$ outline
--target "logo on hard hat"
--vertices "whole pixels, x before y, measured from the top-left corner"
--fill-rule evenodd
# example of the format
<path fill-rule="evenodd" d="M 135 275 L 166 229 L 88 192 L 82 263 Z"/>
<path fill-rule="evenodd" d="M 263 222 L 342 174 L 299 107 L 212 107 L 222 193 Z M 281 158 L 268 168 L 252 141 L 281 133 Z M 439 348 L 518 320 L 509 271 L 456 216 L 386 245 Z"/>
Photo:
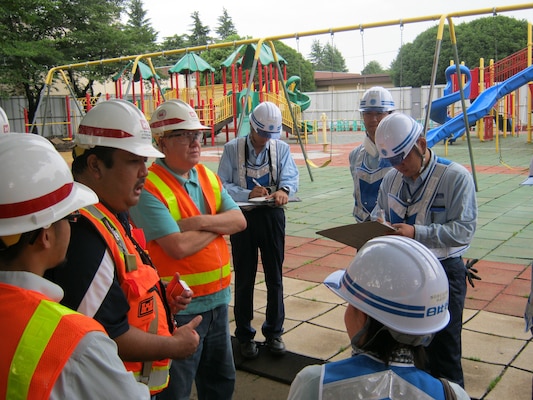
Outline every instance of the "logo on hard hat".
<path fill-rule="evenodd" d="M 377 101 L 376 99 L 371 99 L 370 101 L 370 105 L 376 105 Z"/>
<path fill-rule="evenodd" d="M 165 109 L 161 109 L 157 114 L 157 118 L 160 119 L 164 119 L 166 116 L 166 111 Z"/>
<path fill-rule="evenodd" d="M 147 121 L 143 119 L 141 119 L 140 122 L 142 129 L 150 131 L 150 127 Z"/>
<path fill-rule="evenodd" d="M 386 156 L 387 154 L 387 150 L 386 149 L 382 149 L 381 152 L 383 156 Z"/>

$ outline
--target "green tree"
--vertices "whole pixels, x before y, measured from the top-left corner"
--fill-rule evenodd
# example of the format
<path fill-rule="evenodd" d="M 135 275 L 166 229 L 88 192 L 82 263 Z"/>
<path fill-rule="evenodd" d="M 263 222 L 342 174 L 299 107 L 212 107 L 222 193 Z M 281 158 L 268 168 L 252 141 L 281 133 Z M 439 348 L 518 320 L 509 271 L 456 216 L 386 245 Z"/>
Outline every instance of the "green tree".
<path fill-rule="evenodd" d="M 119 23 L 123 0 L 73 0 L 67 1 L 41 0 L 37 2 L 30 0 L 5 0 L 0 3 L 0 56 L 2 61 L 0 65 L 0 91 L 3 96 L 24 95 L 27 99 L 29 107 L 29 119 L 33 119 L 48 70 L 53 66 L 79 62 L 83 60 L 109 58 L 127 54 L 128 49 L 127 36 L 122 33 L 123 26 Z M 102 68 L 93 68 L 88 71 L 89 80 L 106 76 L 107 71 Z M 74 84 L 78 84 L 78 75 L 70 77 Z M 80 91 L 86 90 L 90 85 L 80 86 Z"/>
<path fill-rule="evenodd" d="M 380 63 L 374 60 L 372 61 L 371 61 L 365 66 L 361 72 L 361 76 L 362 75 L 381 74 L 385 72 Z"/>
<path fill-rule="evenodd" d="M 314 72 L 312 63 L 304 58 L 301 53 L 298 52 L 289 46 L 280 41 L 275 41 L 274 46 L 278 54 L 282 56 L 287 62 L 287 73 L 288 77 L 295 76 L 300 76 L 300 88 L 301 92 L 312 91 L 316 89 L 314 77 Z"/>
<path fill-rule="evenodd" d="M 188 37 L 188 45 L 193 47 L 198 46 L 209 44 L 211 42 L 211 38 L 208 36 L 210 31 L 210 27 L 203 25 L 200 19 L 199 11 L 194 11 L 191 15 L 193 22 L 192 26 L 191 33 Z"/>
<path fill-rule="evenodd" d="M 526 47 L 527 43 L 527 21 L 503 16 L 493 16 L 477 19 L 467 23 L 458 24 L 455 28 L 458 52 L 461 62 L 472 69 L 479 66 L 480 57 L 485 59 L 486 66 L 491 58 L 496 62 Z M 435 26 L 419 34 L 412 43 L 408 43 L 402 46 L 396 58 L 391 65 L 391 76 L 396 86 L 409 86 L 418 87 L 430 84 L 438 27 Z M 440 50 L 436 80 L 437 84 L 446 84 L 445 71 L 455 57 L 449 35 L 449 27 L 445 26 Z"/>
<path fill-rule="evenodd" d="M 340 51 L 334 46 L 328 43 L 322 46 L 319 40 L 314 40 L 311 47 L 311 52 L 307 59 L 312 63 L 315 71 L 323 71 L 344 72 L 348 71 L 345 61 Z"/>
<path fill-rule="evenodd" d="M 162 43 L 158 44 L 156 51 L 163 51 L 180 49 L 188 47 L 188 39 L 187 35 L 180 35 L 176 34 L 169 37 L 165 37 Z M 157 67 L 173 65 L 182 57 L 178 55 L 173 55 L 165 56 L 167 55 L 158 57 L 152 59 L 153 64 Z"/>
<path fill-rule="evenodd" d="M 223 8 L 223 14 L 220 16 L 218 18 L 219 25 L 217 27 L 215 31 L 219 39 L 223 40 L 228 38 L 228 37 L 233 35 L 237 35 L 237 31 L 230 16 L 228 14 L 226 8 Z"/>
<path fill-rule="evenodd" d="M 133 54 L 140 54 L 152 51 L 157 38 L 157 33 L 151 25 L 150 19 L 146 17 L 146 12 L 144 9 L 142 0 L 130 0 L 129 8 L 127 12 L 128 20 L 124 30 L 128 36 L 129 34 L 132 45 Z"/>

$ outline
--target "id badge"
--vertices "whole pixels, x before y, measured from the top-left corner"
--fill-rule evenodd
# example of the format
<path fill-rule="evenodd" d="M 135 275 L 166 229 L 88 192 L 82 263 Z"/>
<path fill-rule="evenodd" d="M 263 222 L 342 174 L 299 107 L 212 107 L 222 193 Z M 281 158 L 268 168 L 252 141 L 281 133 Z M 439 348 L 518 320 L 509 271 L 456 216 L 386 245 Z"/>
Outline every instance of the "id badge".
<path fill-rule="evenodd" d="M 131 254 L 124 254 L 125 259 L 126 271 L 129 272 L 136 271 L 138 267 L 137 268 L 137 263 L 135 255 Z"/>

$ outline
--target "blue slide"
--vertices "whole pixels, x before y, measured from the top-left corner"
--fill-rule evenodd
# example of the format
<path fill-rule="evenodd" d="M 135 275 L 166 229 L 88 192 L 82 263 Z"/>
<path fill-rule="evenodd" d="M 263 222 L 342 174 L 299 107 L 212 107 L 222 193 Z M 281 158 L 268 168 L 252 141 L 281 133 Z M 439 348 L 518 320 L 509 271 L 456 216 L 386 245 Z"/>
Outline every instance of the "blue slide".
<path fill-rule="evenodd" d="M 488 114 L 498 100 L 525 85 L 529 82 L 533 80 L 533 65 L 514 75 L 503 82 L 497 84 L 487 89 L 480 94 L 467 110 L 467 117 L 469 125 L 471 125 Z M 449 138 L 458 139 L 465 131 L 463 114 L 462 113 L 448 120 L 442 125 L 428 131 L 426 136 L 428 148 L 442 140 Z"/>
<path fill-rule="evenodd" d="M 452 118 L 448 116 L 447 109 L 448 106 L 460 100 L 460 91 L 453 92 L 452 74 L 456 74 L 456 65 L 451 65 L 446 69 L 445 74 L 447 83 L 444 89 L 444 96 L 433 101 L 430 113 L 430 119 L 442 125 Z M 471 79 L 471 74 L 469 68 L 463 65 L 460 65 L 461 74 L 466 77 L 465 84 L 463 89 L 465 97 L 469 97 L 470 93 Z"/>

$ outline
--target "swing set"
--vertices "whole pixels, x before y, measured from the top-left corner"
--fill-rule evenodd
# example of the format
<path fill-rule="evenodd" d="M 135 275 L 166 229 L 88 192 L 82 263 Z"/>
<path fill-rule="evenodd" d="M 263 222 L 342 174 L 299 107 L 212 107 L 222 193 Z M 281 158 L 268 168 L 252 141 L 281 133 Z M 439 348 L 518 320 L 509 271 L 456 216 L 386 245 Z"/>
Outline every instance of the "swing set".
<path fill-rule="evenodd" d="M 251 97 L 250 89 L 253 85 L 255 70 L 263 44 L 267 44 L 272 51 L 279 77 L 282 81 L 281 87 L 293 122 L 293 133 L 297 138 L 312 182 L 313 178 L 310 167 L 321 168 L 330 164 L 333 157 L 333 135 L 330 129 L 330 150 L 329 159 L 319 166 L 313 163 L 307 155 L 301 135 L 300 128 L 301 121 L 297 119 L 291 103 L 280 65 L 278 56 L 273 44 L 274 41 L 295 38 L 298 44 L 301 37 L 327 34 L 331 36 L 332 50 L 334 46 L 334 34 L 340 32 L 359 31 L 361 35 L 363 59 L 364 64 L 364 33 L 365 29 L 399 26 L 401 43 L 403 46 L 403 29 L 406 24 L 434 21 L 439 21 L 427 106 L 424 122 L 424 133 L 427 132 L 440 52 L 445 23 L 448 22 L 450 36 L 456 65 L 460 64 L 453 18 L 508 12 L 533 8 L 533 3 L 488 8 L 450 13 L 445 15 L 434 15 L 355 25 L 274 36 L 260 39 L 247 39 L 231 42 L 218 43 L 200 46 L 163 51 L 123 57 L 85 62 L 54 67 L 48 71 L 42 91 L 48 98 L 57 73 L 74 98 L 74 94 L 65 71 L 70 70 L 82 70 L 86 68 L 113 63 L 122 64 L 128 62 L 132 63 L 132 80 L 141 59 L 146 63 L 155 77 L 157 74 L 151 60 L 157 57 L 165 57 L 194 52 L 208 51 L 211 49 L 257 43 L 252 67 L 248 80 L 248 85 L 244 99 L 246 105 Z M 474 161 L 471 146 L 465 98 L 460 69 L 456 69 L 465 128 L 474 180 L 476 182 Z M 165 99 L 159 80 L 155 79 L 158 91 L 157 98 Z M 29 131 L 32 131 L 35 126 L 41 101 L 39 103 Z M 75 102 L 80 114 L 84 116 L 84 110 L 79 102 Z M 333 89 L 331 89 L 331 115 L 334 111 Z M 241 129 L 244 113 L 241 113 L 237 129 Z M 528 131 L 531 126 L 531 115 L 529 112 L 528 121 Z M 45 110 L 42 124 L 44 127 L 47 110 Z M 47 107 L 48 102 L 44 101 Z"/>

